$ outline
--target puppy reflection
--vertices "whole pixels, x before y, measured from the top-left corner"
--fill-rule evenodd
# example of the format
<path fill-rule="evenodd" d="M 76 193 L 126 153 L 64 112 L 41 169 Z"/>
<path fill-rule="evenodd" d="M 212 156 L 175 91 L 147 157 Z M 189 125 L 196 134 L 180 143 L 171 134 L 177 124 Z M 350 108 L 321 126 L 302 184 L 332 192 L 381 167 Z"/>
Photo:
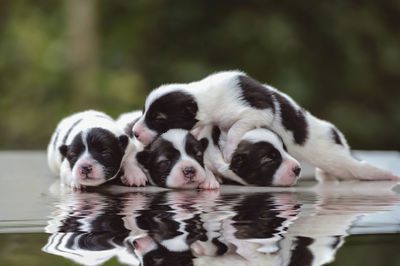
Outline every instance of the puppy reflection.
<path fill-rule="evenodd" d="M 337 184 L 323 183 L 306 192 L 298 193 L 283 192 L 255 193 L 231 193 L 224 191 L 186 191 L 136 192 L 103 194 L 87 192 L 69 194 L 58 207 L 45 231 L 52 234 L 43 250 L 49 253 L 60 255 L 84 265 L 97 265 L 105 262 L 115 256 L 120 262 L 131 265 L 253 265 L 322 265 L 332 261 L 338 249 L 342 246 L 351 226 L 362 215 L 388 210 L 394 205 L 400 203 L 400 196 L 390 190 L 394 183 L 378 182 L 344 182 Z"/>
<path fill-rule="evenodd" d="M 274 262 L 275 253 L 279 251 L 279 244 L 284 237 L 290 224 L 295 220 L 299 212 L 299 206 L 294 193 L 263 193 L 249 194 L 238 197 L 235 194 L 222 196 L 224 202 L 230 202 L 229 210 L 226 206 L 221 206 L 220 211 L 221 219 L 213 219 L 220 223 L 219 236 L 211 241 L 198 241 L 191 246 L 193 253 L 196 254 L 195 264 L 201 265 L 207 263 L 238 263 L 247 264 L 267 262 Z M 224 245 L 224 250 L 220 247 Z"/>
<path fill-rule="evenodd" d="M 115 255 L 121 263 L 138 264 L 136 258 L 129 252 L 125 245 L 125 239 L 129 236 L 131 232 L 125 225 L 124 216 L 125 218 L 124 209 L 128 207 L 123 202 L 139 201 L 137 195 L 131 195 L 127 194 L 115 197 L 106 197 L 98 193 L 82 193 L 78 192 L 69 195 L 58 207 L 53 214 L 53 219 L 49 221 L 48 225 L 45 230 L 48 233 L 53 234 L 49 237 L 47 245 L 43 247 L 43 251 L 53 254 L 62 256 L 72 260 L 77 263 L 87 265 L 98 265 L 104 263 Z M 138 209 L 141 205 L 136 203 Z"/>
<path fill-rule="evenodd" d="M 225 237 L 226 245 L 230 248 L 222 256 L 218 256 L 210 243 L 202 243 L 201 247 L 193 246 L 198 256 L 194 261 L 196 265 L 214 264 L 219 265 L 283 265 L 322 265 L 334 261 L 335 255 L 338 250 L 344 243 L 345 237 L 349 234 L 349 230 L 360 217 L 370 213 L 388 211 L 400 202 L 400 196 L 390 189 L 397 183 L 389 182 L 370 182 L 366 183 L 354 182 L 330 183 L 318 184 L 313 190 L 301 194 L 299 200 L 301 204 L 296 217 L 288 227 L 281 239 L 277 243 L 276 250 L 267 250 L 259 245 L 255 245 L 251 235 L 245 235 L 246 240 L 242 238 L 241 228 L 243 223 L 233 223 L 234 218 L 228 218 L 231 227 L 224 227 L 222 231 Z M 294 213 L 286 209 L 286 215 L 292 218 Z M 261 229 L 254 228 L 254 233 Z M 288 206 L 287 202 L 282 206 Z M 250 204 L 246 203 L 249 209 Z M 231 229 L 233 233 L 229 234 Z"/>
<path fill-rule="evenodd" d="M 149 204 L 145 209 L 138 211 L 138 215 L 136 218 L 136 225 L 142 230 L 146 231 L 146 236 L 138 237 L 131 237 L 128 241 L 131 243 L 132 251 L 137 257 L 143 265 L 192 265 L 193 256 L 189 246 L 197 241 L 207 241 L 207 232 L 204 227 L 201 214 L 210 208 L 210 203 L 218 197 L 218 191 L 174 191 L 172 192 L 164 192 L 153 195 Z"/>

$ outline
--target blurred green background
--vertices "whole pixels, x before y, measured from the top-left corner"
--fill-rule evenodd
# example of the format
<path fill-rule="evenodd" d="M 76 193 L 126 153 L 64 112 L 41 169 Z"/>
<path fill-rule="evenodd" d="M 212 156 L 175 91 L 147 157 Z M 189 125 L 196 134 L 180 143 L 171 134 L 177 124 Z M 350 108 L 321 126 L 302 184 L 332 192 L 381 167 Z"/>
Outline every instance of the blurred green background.
<path fill-rule="evenodd" d="M 194 81 L 218 70 L 240 69 L 259 80 L 270 84 L 289 94 L 304 107 L 319 117 L 333 122 L 344 132 L 353 148 L 362 149 L 400 149 L 399 131 L 400 127 L 400 1 L 370 1 L 348 0 L 326 1 L 283 1 L 206 0 L 198 1 L 176 0 L 115 0 L 111 1 L 81 0 L 54 1 L 50 0 L 0 0 L 0 149 L 44 149 L 59 119 L 71 113 L 90 108 L 103 110 L 114 117 L 123 112 L 141 108 L 146 95 L 152 89 L 163 83 Z"/>

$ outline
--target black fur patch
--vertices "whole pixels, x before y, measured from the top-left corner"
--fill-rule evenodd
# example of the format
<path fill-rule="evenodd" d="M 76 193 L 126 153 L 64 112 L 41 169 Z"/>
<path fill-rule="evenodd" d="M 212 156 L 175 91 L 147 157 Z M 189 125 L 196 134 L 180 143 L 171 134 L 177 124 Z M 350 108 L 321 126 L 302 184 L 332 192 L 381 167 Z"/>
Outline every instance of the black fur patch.
<path fill-rule="evenodd" d="M 267 88 L 257 81 L 247 76 L 241 75 L 239 78 L 239 85 L 242 90 L 242 98 L 252 107 L 258 109 L 270 109 L 275 110 L 272 96 L 272 92 Z"/>
<path fill-rule="evenodd" d="M 179 159 L 181 155 L 179 151 L 175 149 L 171 142 L 167 141 L 160 137 L 158 137 L 149 145 L 141 152 L 137 153 L 137 158 L 138 162 L 144 166 L 149 172 L 150 176 L 152 180 L 157 186 L 166 187 L 167 178 L 169 175 L 173 167 Z"/>
<path fill-rule="evenodd" d="M 70 145 L 66 146 L 67 145 L 64 145 L 59 148 L 63 147 L 64 149 L 62 152 L 60 148 L 60 151 L 63 155 L 63 151 L 65 153 L 64 155 L 67 159 L 69 162 L 71 169 L 72 169 L 77 161 L 81 155 L 85 150 L 85 147 L 83 143 L 82 136 L 82 132 L 81 132 L 77 135 L 76 135 Z"/>
<path fill-rule="evenodd" d="M 83 119 L 81 119 L 83 118 L 79 119 L 75 122 L 74 122 L 65 135 L 63 139 L 62 144 L 66 144 L 66 142 L 69 136 L 72 131 Z"/>
<path fill-rule="evenodd" d="M 220 137 L 221 133 L 221 131 L 219 127 L 218 126 L 214 126 L 212 130 L 212 136 L 213 144 L 220 149 L 219 142 Z"/>
<path fill-rule="evenodd" d="M 104 166 L 105 179 L 109 179 L 115 176 L 119 170 L 121 165 L 122 158 L 124 154 L 127 142 L 127 136 L 120 138 L 118 138 L 113 134 L 109 131 L 101 128 L 93 128 L 88 131 L 86 139 L 88 147 L 89 152 L 94 159 L 102 165 Z"/>
<path fill-rule="evenodd" d="M 234 210 L 237 214 L 231 219 L 235 222 L 233 225 L 236 229 L 235 235 L 238 239 L 267 238 L 271 238 L 281 232 L 278 230 L 287 219 L 279 216 L 280 212 L 277 207 L 273 199 L 272 194 L 264 193 L 258 193 L 256 194 L 246 194 L 246 197 L 238 204 L 234 208 Z"/>
<path fill-rule="evenodd" d="M 166 132 L 170 129 L 179 128 L 189 130 L 198 122 L 196 115 L 198 111 L 198 107 L 194 97 L 189 94 L 180 91 L 176 91 L 164 95 L 154 101 L 150 106 L 145 115 L 145 123 L 149 129 L 155 130 L 159 134 Z"/>
<path fill-rule="evenodd" d="M 188 134 L 186 135 L 185 144 L 185 150 L 188 155 L 193 158 L 204 168 L 204 164 L 203 155 L 204 150 L 200 142 L 201 141 L 196 140 L 192 134 Z"/>
<path fill-rule="evenodd" d="M 270 143 L 263 141 L 252 143 L 244 140 L 240 142 L 232 157 L 232 160 L 230 164 L 230 169 L 249 184 L 264 186 L 272 185 L 274 175 L 282 163 L 282 158 L 280 152 Z"/>
<path fill-rule="evenodd" d="M 299 145 L 304 145 L 307 139 L 308 135 L 308 125 L 306 121 L 305 115 L 305 111 L 302 109 L 297 110 L 286 97 L 278 93 L 272 93 L 276 99 L 279 103 L 281 112 L 281 117 L 282 123 L 286 130 L 291 131 L 293 135 L 295 143 Z"/>
<path fill-rule="evenodd" d="M 289 265 L 287 266 L 308 265 L 312 265 L 312 263 L 314 256 L 310 250 L 309 250 L 308 246 L 312 244 L 315 241 L 311 238 L 307 237 L 298 236 L 296 240 L 296 246 L 292 253 L 292 254 Z"/>
<path fill-rule="evenodd" d="M 339 145 L 343 146 L 343 143 L 337 129 L 333 127 L 331 129 L 331 136 L 334 142 Z"/>

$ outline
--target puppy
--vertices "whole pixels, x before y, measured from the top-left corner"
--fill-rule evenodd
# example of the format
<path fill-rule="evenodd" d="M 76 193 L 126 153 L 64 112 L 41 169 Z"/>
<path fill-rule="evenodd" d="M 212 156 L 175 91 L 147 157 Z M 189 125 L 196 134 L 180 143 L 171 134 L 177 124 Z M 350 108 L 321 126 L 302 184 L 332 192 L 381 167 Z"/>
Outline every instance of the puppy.
<path fill-rule="evenodd" d="M 299 162 L 287 153 L 287 149 L 282 140 L 277 134 L 267 129 L 263 128 L 254 129 L 247 132 L 241 139 L 232 157 L 232 161 L 228 164 L 224 161 L 220 147 L 224 147 L 226 135 L 220 131 L 218 127 L 207 126 L 199 133 L 199 137 L 205 137 L 209 140 L 209 144 L 205 153 L 205 164 L 211 171 L 220 176 L 244 185 L 271 186 L 289 186 L 294 185 L 300 175 L 301 169 Z"/>
<path fill-rule="evenodd" d="M 128 147 L 129 139 L 110 117 L 103 113 L 98 111 L 90 110 L 74 114 L 61 120 L 52 136 L 47 149 L 47 156 L 50 169 L 61 176 L 62 183 L 68 185 L 74 189 L 80 189 L 84 186 L 97 186 L 116 177 L 120 171 L 122 162 L 125 155 L 125 151 Z"/>
<path fill-rule="evenodd" d="M 197 141 L 189 131 L 180 129 L 174 129 L 166 132 L 157 137 L 152 143 L 145 147 L 143 151 L 137 153 L 136 157 L 138 161 L 146 170 L 148 174 L 150 182 L 154 185 L 172 188 L 194 188 L 215 189 L 219 187 L 219 184 L 212 173 L 204 169 L 203 154 L 208 143 L 207 139 Z"/>
<path fill-rule="evenodd" d="M 267 127 L 281 136 L 288 149 L 289 154 L 298 160 L 310 163 L 318 168 L 328 176 L 333 176 L 345 179 L 378 180 L 399 180 L 400 177 L 389 172 L 375 167 L 365 162 L 361 162 L 352 157 L 344 136 L 331 123 L 318 119 L 302 108 L 292 99 L 287 95 L 270 86 L 262 84 L 239 71 L 227 71 L 213 74 L 199 81 L 185 84 L 176 84 L 164 85 L 152 91 L 148 96 L 145 103 L 143 115 L 135 125 L 133 129 L 135 135 L 142 143 L 147 144 L 151 142 L 157 134 L 163 133 L 172 128 L 181 128 L 189 130 L 207 125 L 216 125 L 227 132 L 227 142 L 223 150 L 224 159 L 229 162 L 241 139 L 246 132 L 256 127 Z"/>
<path fill-rule="evenodd" d="M 130 141 L 132 144 L 130 149 L 126 151 L 126 157 L 123 163 L 123 173 L 121 177 L 121 182 L 128 186 L 145 186 L 147 182 L 147 178 L 145 173 L 141 168 L 139 163 L 137 162 L 136 157 L 136 153 L 143 150 L 143 144 L 138 141 L 133 135 L 132 128 L 136 122 L 141 117 L 142 113 L 141 111 L 134 111 L 127 113 L 121 114 L 116 121 L 118 127 L 124 131 L 130 138 Z"/>

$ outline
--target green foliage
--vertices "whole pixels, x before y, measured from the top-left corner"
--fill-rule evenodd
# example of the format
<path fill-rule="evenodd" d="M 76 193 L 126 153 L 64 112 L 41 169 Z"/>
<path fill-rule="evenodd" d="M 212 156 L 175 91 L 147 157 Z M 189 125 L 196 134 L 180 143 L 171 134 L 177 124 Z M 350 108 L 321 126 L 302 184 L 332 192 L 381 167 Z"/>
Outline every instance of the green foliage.
<path fill-rule="evenodd" d="M 67 21 L 69 15 L 62 2 L 45 0 L 38 1 L 6 0 L 0 3 L 0 111 L 2 115 L 0 148 L 44 148 L 58 120 L 70 113 L 85 109 L 96 108 L 103 110 L 115 117 L 120 113 L 141 108 L 146 95 L 151 89 L 163 83 L 182 82 L 197 80 L 215 71 L 230 69 L 240 69 L 257 79 L 270 84 L 289 94 L 303 106 L 319 117 L 333 122 L 345 133 L 352 147 L 362 149 L 400 149 L 400 139 L 397 135 L 400 128 L 400 57 L 400 5 L 398 1 L 358 1 L 354 0 L 326 1 L 258 1 L 227 0 L 219 1 L 208 0 L 198 1 L 136 0 L 94 1 L 97 43 L 98 47 L 94 76 L 86 75 L 85 69 L 71 68 L 70 46 Z M 80 74 L 95 85 L 94 92 L 75 82 Z"/>

